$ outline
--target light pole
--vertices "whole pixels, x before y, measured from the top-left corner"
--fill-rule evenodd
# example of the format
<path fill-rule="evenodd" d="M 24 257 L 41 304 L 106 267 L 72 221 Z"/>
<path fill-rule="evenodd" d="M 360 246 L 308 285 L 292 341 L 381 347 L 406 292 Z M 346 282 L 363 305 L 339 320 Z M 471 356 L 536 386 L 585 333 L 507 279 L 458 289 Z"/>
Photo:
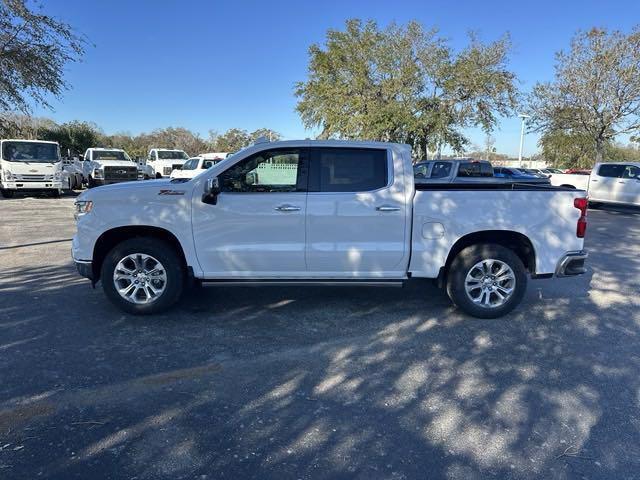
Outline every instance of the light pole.
<path fill-rule="evenodd" d="M 530 118 L 530 116 L 522 113 L 517 116 L 521 118 L 521 133 L 520 137 L 519 158 L 519 168 L 523 167 L 522 166 L 523 142 L 524 143 L 525 121 L 528 118 Z"/>

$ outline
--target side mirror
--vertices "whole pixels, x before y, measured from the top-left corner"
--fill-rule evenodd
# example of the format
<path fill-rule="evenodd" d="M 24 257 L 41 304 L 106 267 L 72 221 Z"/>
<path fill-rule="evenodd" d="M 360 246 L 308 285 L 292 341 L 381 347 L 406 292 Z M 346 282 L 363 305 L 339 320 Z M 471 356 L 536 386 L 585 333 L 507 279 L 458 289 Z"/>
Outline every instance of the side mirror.
<path fill-rule="evenodd" d="M 203 203 L 215 205 L 217 204 L 217 200 L 220 190 L 219 181 L 217 177 L 207 179 L 205 184 L 204 191 L 202 198 Z"/>

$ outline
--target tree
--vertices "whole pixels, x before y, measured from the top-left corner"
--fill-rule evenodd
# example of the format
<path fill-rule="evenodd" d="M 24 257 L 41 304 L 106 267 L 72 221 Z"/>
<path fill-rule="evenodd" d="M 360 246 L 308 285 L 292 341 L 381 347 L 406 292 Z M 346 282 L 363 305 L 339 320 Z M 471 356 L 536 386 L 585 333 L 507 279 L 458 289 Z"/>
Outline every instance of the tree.
<path fill-rule="evenodd" d="M 235 152 L 250 145 L 260 137 L 264 137 L 272 141 L 278 141 L 282 136 L 276 131 L 266 128 L 260 128 L 250 133 L 246 130 L 235 128 L 231 128 L 223 134 L 219 134 L 212 130 L 209 133 L 209 142 L 213 150 L 219 152 Z"/>
<path fill-rule="evenodd" d="M 376 23 L 353 19 L 347 21 L 345 31 L 328 30 L 324 48 L 314 44 L 309 49 L 308 80 L 296 83 L 295 94 L 299 99 L 297 110 L 307 128 L 321 128 L 320 138 L 339 137 L 353 139 L 367 139 L 410 143 L 419 159 L 429 150 L 439 151 L 444 144 L 462 152 L 468 141 L 460 131 L 463 127 L 480 125 L 487 133 L 495 127 L 498 115 L 507 115 L 513 112 L 516 102 L 515 76 L 505 67 L 511 43 L 507 36 L 485 45 L 472 33 L 467 47 L 456 54 L 435 29 L 426 31 L 415 21 L 403 27 L 395 24 L 380 30 Z"/>
<path fill-rule="evenodd" d="M 603 161 L 607 146 L 619 135 L 636 133 L 640 128 L 640 29 L 636 28 L 627 36 L 621 32 L 595 28 L 589 31 L 577 33 L 572 40 L 569 52 L 560 51 L 556 56 L 555 77 L 552 82 L 536 84 L 529 98 L 528 107 L 532 129 L 554 138 L 554 132 L 561 132 L 571 137 L 583 138 L 591 143 L 596 161 Z"/>
<path fill-rule="evenodd" d="M 74 32 L 70 26 L 40 12 L 31 11 L 27 6 L 25 0 L 0 0 L 0 112 L 15 111 L 29 113 L 31 109 L 31 102 L 48 107 L 47 95 L 59 96 L 68 86 L 63 77 L 64 66 L 68 63 L 79 60 L 84 52 L 85 40 Z"/>
<path fill-rule="evenodd" d="M 71 156 L 81 156 L 89 148 L 99 146 L 101 142 L 102 135 L 97 125 L 89 122 L 79 121 L 72 121 L 63 124 L 40 129 L 38 137 L 43 140 L 55 141 L 59 143 L 63 155 L 70 153 Z"/>

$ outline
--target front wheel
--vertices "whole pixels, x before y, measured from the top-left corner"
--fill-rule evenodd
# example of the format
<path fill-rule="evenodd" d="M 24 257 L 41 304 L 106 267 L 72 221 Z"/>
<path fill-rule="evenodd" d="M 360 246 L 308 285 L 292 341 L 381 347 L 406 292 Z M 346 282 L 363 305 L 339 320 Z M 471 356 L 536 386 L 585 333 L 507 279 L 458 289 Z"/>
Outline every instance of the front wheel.
<path fill-rule="evenodd" d="M 527 278 L 525 268 L 520 258 L 511 250 L 500 245 L 492 244 L 480 244 L 464 248 L 454 259 L 447 276 L 447 293 L 455 305 L 470 315 L 480 318 L 497 318 L 510 312 L 520 303 L 526 290 Z"/>
<path fill-rule="evenodd" d="M 12 190 L 0 189 L 0 193 L 3 198 L 13 198 L 15 193 L 16 192 Z"/>
<path fill-rule="evenodd" d="M 178 255 L 173 248 L 164 242 L 153 238 L 133 238 L 116 245 L 107 255 L 103 263 L 101 271 L 101 281 L 106 295 L 113 303 L 126 312 L 134 314 L 149 314 L 161 312 L 169 308 L 177 302 L 182 294 L 185 278 L 185 270 Z"/>

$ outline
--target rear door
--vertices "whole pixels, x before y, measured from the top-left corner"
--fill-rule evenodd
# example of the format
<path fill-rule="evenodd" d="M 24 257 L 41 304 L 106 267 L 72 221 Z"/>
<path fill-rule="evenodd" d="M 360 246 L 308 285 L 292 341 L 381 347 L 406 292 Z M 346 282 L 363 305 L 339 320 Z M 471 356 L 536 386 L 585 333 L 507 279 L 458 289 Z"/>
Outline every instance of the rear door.
<path fill-rule="evenodd" d="M 329 278 L 367 278 L 404 276 L 406 264 L 406 225 L 408 209 L 401 177 L 394 186 L 393 151 L 383 148 L 347 148 L 326 147 L 313 149 L 311 155 L 309 190 L 307 197 L 306 244 L 306 261 L 310 276 Z"/>
<path fill-rule="evenodd" d="M 307 175 L 307 148 L 279 148 L 259 152 L 239 161 L 218 175 L 221 190 L 216 205 L 203 203 L 200 198 L 194 198 L 192 216 L 193 232 L 197 256 L 206 278 L 218 278 L 252 277 L 257 278 L 290 277 L 301 277 L 306 275 L 305 251 L 305 222 Z"/>
<path fill-rule="evenodd" d="M 593 200 L 607 202 L 623 202 L 623 187 L 622 183 L 618 183 L 622 178 L 624 172 L 625 166 L 620 164 L 608 163 L 604 163 L 599 165 L 595 172 L 591 174 L 589 181 L 589 197 Z"/>

